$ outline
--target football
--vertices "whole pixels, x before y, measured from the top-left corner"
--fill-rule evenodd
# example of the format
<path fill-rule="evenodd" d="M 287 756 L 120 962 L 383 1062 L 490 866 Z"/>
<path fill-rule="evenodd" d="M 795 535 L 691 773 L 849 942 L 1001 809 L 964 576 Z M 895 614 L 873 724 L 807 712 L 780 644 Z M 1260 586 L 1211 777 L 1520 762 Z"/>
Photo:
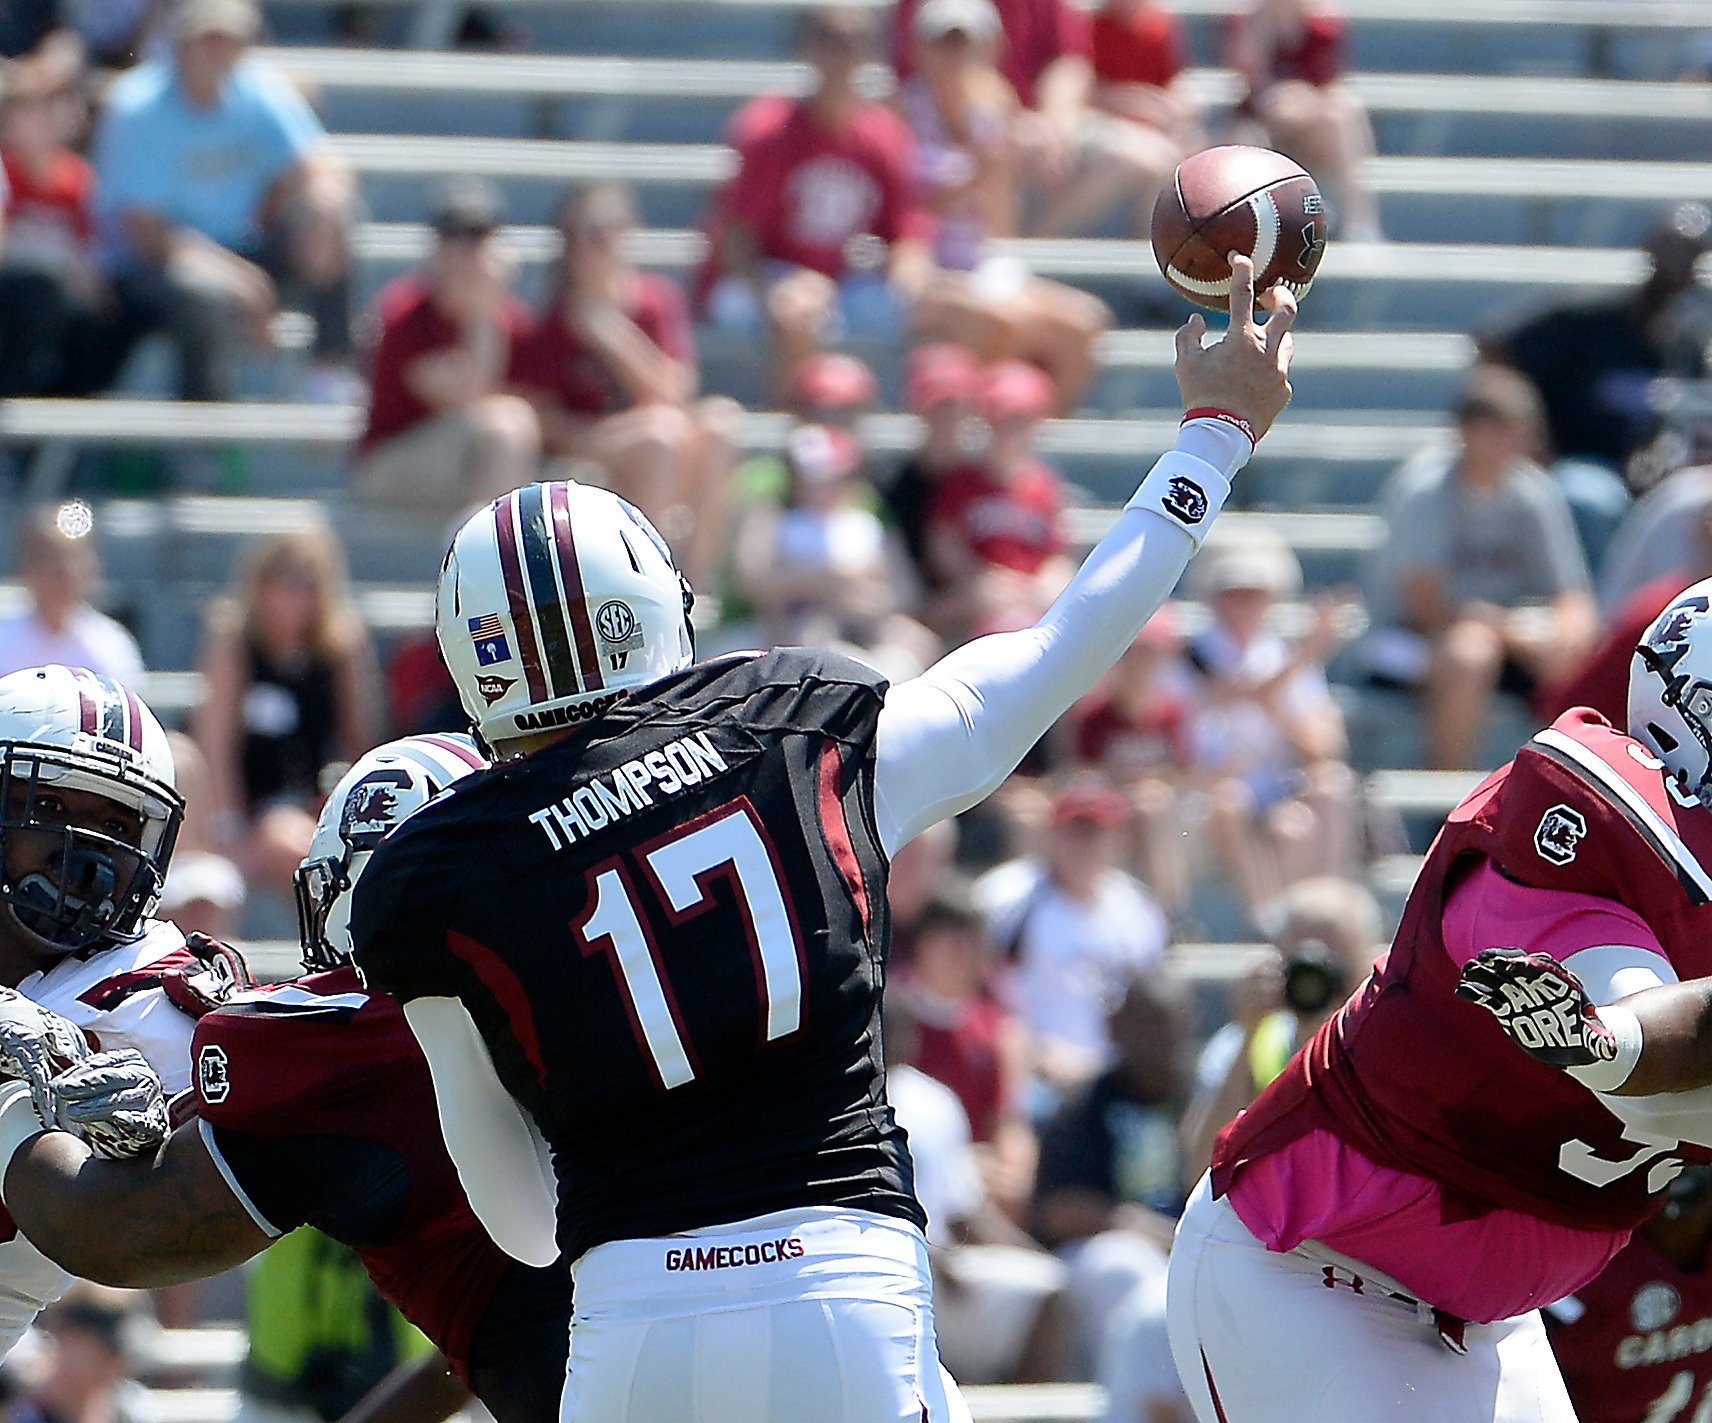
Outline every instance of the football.
<path fill-rule="evenodd" d="M 1274 151 L 1250 146 L 1223 146 L 1204 150 L 1181 163 L 1157 200 L 1152 214 L 1151 239 L 1156 260 L 1169 285 L 1190 301 L 1212 310 L 1226 310 L 1230 281 L 1229 252 L 1251 256 L 1256 269 L 1256 295 L 1282 281 L 1299 299 L 1308 292 L 1326 247 L 1327 227 L 1324 201 L 1312 177 L 1294 161 Z"/>

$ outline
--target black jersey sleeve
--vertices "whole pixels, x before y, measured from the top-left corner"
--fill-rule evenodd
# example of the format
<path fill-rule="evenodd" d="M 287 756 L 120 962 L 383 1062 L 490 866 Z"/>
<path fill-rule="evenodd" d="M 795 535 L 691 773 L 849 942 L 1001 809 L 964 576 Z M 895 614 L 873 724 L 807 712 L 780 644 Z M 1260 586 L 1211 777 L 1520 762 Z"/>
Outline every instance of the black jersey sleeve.
<path fill-rule="evenodd" d="M 205 1136 L 253 1211 L 282 1235 L 306 1223 L 356 1250 L 391 1243 L 402 1225 L 409 1202 L 410 1174 L 402 1155 L 388 1145 L 363 1138 L 325 1135 L 279 1137 L 258 1135 L 204 1122 Z"/>

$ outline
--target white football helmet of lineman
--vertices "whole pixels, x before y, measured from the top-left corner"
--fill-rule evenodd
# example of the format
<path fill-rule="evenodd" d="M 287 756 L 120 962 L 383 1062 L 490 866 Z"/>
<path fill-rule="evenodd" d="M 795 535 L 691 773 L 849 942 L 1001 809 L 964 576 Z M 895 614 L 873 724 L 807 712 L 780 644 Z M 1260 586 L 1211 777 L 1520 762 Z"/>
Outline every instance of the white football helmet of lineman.
<path fill-rule="evenodd" d="M 62 955 L 134 939 L 158 899 L 183 813 L 170 748 L 163 728 L 139 698 L 111 678 L 52 664 L 0 677 L 0 911 L 41 950 Z M 141 823 L 136 842 L 88 823 L 60 801 L 58 791 L 94 794 L 136 813 Z"/>
<path fill-rule="evenodd" d="M 1712 578 L 1696 583 L 1679 594 L 1645 632 L 1631 661 L 1628 694 L 1628 732 L 1662 759 L 1684 790 L 1712 808 Z"/>
<path fill-rule="evenodd" d="M 588 719 L 602 712 L 624 691 L 681 669 L 693 660 L 695 646 L 688 616 L 694 599 L 665 542 L 640 510 L 609 491 L 573 481 L 529 485 L 502 497 L 469 518 L 457 533 L 445 560 L 437 592 L 436 627 L 441 652 L 478 737 L 491 748 Z"/>
<path fill-rule="evenodd" d="M 403 821 L 455 782 L 487 765 L 471 738 L 460 734 L 428 734 L 400 738 L 369 751 L 355 762 L 330 793 L 320 814 L 308 854 L 294 876 L 303 963 L 309 972 L 335 968 L 351 959 L 352 950 L 349 926 L 351 891 L 377 844 Z"/>

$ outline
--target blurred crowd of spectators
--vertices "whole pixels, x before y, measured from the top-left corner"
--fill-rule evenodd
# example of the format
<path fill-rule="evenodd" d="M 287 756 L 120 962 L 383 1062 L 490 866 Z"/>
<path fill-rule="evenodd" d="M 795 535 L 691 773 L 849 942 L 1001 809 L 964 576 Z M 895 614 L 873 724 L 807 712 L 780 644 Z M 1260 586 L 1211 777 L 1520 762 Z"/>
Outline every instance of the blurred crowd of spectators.
<path fill-rule="evenodd" d="M 1070 489 L 1039 449 L 1043 422 L 1079 408 L 1111 313 L 1090 293 L 1034 275 L 1000 243 L 1014 235 L 1144 234 L 1153 197 L 1181 158 L 1213 140 L 1269 142 L 1311 167 L 1349 239 L 1379 239 L 1378 211 L 1363 174 L 1374 136 L 1342 73 L 1343 21 L 1301 0 L 1261 0 L 1224 35 L 1246 93 L 1232 117 L 1208 112 L 1187 84 L 1180 22 L 1147 0 L 900 0 L 892 28 L 893 98 L 868 97 L 881 37 L 872 9 L 806 11 L 800 47 L 816 78 L 806 98 L 756 98 L 729 121 L 739 170 L 706 211 L 707 260 L 688 290 L 631 260 L 639 213 L 627 187 L 603 182 L 567 194 L 557 214 L 562 250 L 535 308 L 523 300 L 497 188 L 471 177 L 436 193 L 429 255 L 352 319 L 356 187 L 301 92 L 246 50 L 258 32 L 253 0 L 90 1 L 60 30 L 47 4 L 0 6 L 0 127 L 6 225 L 0 240 L 0 395 L 83 395 L 107 389 L 145 336 L 171 340 L 184 398 L 239 395 L 247 353 L 296 330 L 310 353 L 298 395 L 368 403 L 349 483 L 355 506 L 439 521 L 544 474 L 605 483 L 651 515 L 720 624 L 718 645 L 834 645 L 904 679 L 967 638 L 1035 621 L 1075 568 Z M 1164 1265 L 1173 1221 L 1215 1138 L 1364 974 L 1386 931 L 1363 877 L 1399 834 L 1363 796 L 1337 681 L 1419 698 L 1430 766 L 1484 765 L 1496 698 L 1527 697 L 1539 717 L 1582 701 L 1619 720 L 1634 637 L 1683 585 L 1712 571 L 1712 475 L 1659 431 L 1650 382 L 1703 375 L 1712 318 L 1693 276 L 1712 218 L 1685 204 L 1650 239 L 1651 274 L 1632 293 L 1483 332 L 1447 439 L 1403 463 L 1378 497 L 1387 530 L 1356 589 L 1305 596 L 1302 564 L 1274 525 L 1229 520 L 1210 535 L 1181 592 L 987 807 L 902 847 L 892 869 L 896 956 L 886 1029 L 893 1101 L 910 1135 L 934 1250 L 941 1349 L 965 1382 L 1098 1376 L 1111 1390 L 1113 1423 L 1186 1421 L 1163 1332 Z M 257 540 L 204 614 L 201 702 L 173 746 L 189 808 L 162 906 L 188 930 L 271 932 L 331 779 L 382 736 L 461 724 L 430 638 L 370 642 L 334 532 L 323 528 Z M 74 500 L 26 519 L 17 556 L 28 605 L 0 623 L 0 672 L 56 660 L 136 681 L 143 661 L 132 635 L 95 608 L 101 581 L 90 506 Z M 766 351 L 768 402 L 789 416 L 779 454 L 746 457 L 743 408 L 701 388 L 696 326 Z M 73 1343 L 34 1406 L 45 1423 L 110 1423 L 123 1414 L 76 1400 L 112 1388 L 106 1355 Z M 885 382 L 847 347 L 888 350 L 920 440 L 895 464 L 868 448 Z M 1210 936 L 1255 939 L 1221 1002 L 1181 974 L 1186 943 Z"/>

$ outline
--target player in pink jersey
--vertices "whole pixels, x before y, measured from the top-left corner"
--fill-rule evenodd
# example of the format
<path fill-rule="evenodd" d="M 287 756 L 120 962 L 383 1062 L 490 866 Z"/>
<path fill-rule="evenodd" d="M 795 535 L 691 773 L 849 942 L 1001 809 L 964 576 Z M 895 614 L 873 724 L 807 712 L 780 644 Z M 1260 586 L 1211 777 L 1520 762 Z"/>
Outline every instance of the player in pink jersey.
<path fill-rule="evenodd" d="M 1634 1060 L 1621 1008 L 1607 1032 L 1574 995 L 1580 984 L 1593 1005 L 1712 971 L 1712 821 L 1699 797 L 1712 757 L 1712 699 L 1673 670 L 1697 639 L 1712 662 L 1712 589 L 1687 591 L 1650 631 L 1631 672 L 1630 736 L 1581 708 L 1541 733 L 1453 813 L 1425 860 L 1390 953 L 1269 1089 L 1219 1137 L 1211 1171 L 1187 1207 L 1170 1267 L 1170 1327 L 1178 1368 L 1203 1423 L 1350 1418 L 1516 1423 L 1574 1417 L 1536 1311 L 1596 1277 L 1688 1160 L 1707 1160 L 1712 1113 L 1695 1122 L 1680 1101 L 1655 1095 L 1669 1082 L 1637 1077 L 1626 1095 L 1614 1094 Z M 1530 968 L 1527 979 L 1490 992 L 1504 1020 L 1457 995 L 1464 965 L 1478 979 L 1500 948 Z M 1580 1054 L 1590 1059 L 1570 1075 L 1553 1063 Z"/>

